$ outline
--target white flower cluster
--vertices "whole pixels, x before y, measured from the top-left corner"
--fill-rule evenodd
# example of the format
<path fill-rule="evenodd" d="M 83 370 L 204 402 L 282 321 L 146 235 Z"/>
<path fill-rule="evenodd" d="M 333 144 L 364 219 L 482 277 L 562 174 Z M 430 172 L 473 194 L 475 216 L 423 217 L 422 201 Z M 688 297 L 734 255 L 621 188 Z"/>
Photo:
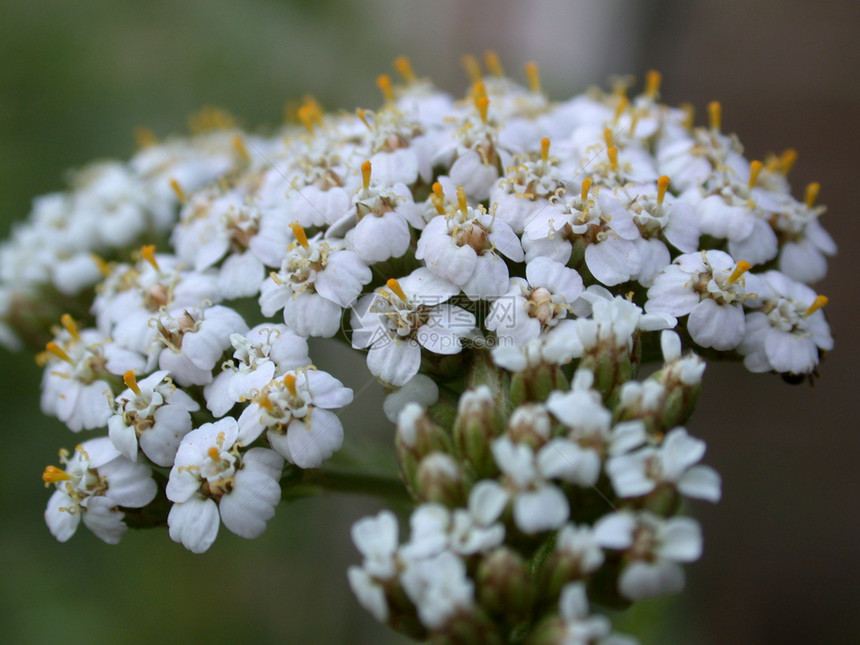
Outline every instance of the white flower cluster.
<path fill-rule="evenodd" d="M 218 112 L 206 111 L 196 136 L 147 145 L 128 163 L 98 164 L 78 174 L 70 191 L 38 199 L 31 216 L 0 249 L 0 342 L 44 346 L 42 408 L 76 432 L 107 428 L 107 437 L 87 441 L 43 477 L 57 488 L 45 516 L 58 540 L 69 539 L 80 519 L 105 541 L 116 542 L 127 525 L 146 526 L 148 508 L 161 504 L 171 538 L 198 553 L 210 547 L 221 523 L 243 538 L 260 535 L 286 487 L 321 466 L 342 446 L 344 429 L 336 411 L 352 402 L 353 391 L 311 363 L 307 338 L 339 336 L 366 353 L 368 370 L 390 392 L 384 412 L 398 422 L 397 451 L 407 489 L 417 502 L 409 542 L 398 546 L 396 520 L 389 512 L 357 523 L 353 536 L 366 561 L 349 572 L 358 599 L 377 617 L 409 635 L 500 643 L 533 624 L 536 643 L 625 643 L 601 616 L 589 616 L 587 599 L 627 603 L 682 588 L 681 563 L 698 559 L 702 541 L 695 521 L 675 516 L 682 497 L 718 501 L 720 477 L 700 462 L 706 446 L 683 429 L 699 390 L 704 362 L 681 347 L 742 360 L 749 370 L 810 378 L 833 343 L 822 308 L 828 300 L 808 285 L 822 278 L 836 246 L 818 222 L 817 183 L 795 200 L 786 181 L 795 153 L 748 162 L 736 138 L 722 133 L 719 104 L 711 104 L 709 126 L 694 128 L 690 113 L 658 103 L 660 76 L 651 72 L 640 96 L 594 90 L 558 104 L 542 94 L 536 66 L 529 64 L 527 88 L 505 77 L 497 58 L 488 54 L 486 77 L 473 60 L 469 96 L 457 102 L 398 61 L 404 84 L 378 78 L 386 103 L 377 112 L 327 114 L 311 99 L 298 108 L 298 121 L 267 137 L 248 137 Z M 641 382 L 636 372 L 662 355 L 662 368 Z"/>

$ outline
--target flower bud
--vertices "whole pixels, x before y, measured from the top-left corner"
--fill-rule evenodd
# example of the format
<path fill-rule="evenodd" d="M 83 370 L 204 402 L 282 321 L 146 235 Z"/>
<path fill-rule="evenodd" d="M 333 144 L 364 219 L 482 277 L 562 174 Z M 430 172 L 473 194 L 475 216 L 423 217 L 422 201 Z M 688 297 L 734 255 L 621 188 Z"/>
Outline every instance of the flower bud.
<path fill-rule="evenodd" d="M 528 617 L 535 599 L 536 591 L 527 564 L 519 554 L 507 547 L 499 547 L 487 556 L 480 564 L 476 575 L 478 601 L 490 615 L 498 617 L 511 626 L 515 625 Z"/>
<path fill-rule="evenodd" d="M 514 443 L 524 443 L 530 446 L 535 451 L 542 447 L 550 437 L 552 421 L 548 412 L 543 406 L 535 404 L 528 404 L 516 408 L 509 418 L 506 434 Z"/>
<path fill-rule="evenodd" d="M 431 421 L 422 407 L 416 403 L 408 403 L 399 414 L 395 440 L 398 460 L 404 480 L 413 496 L 417 495 L 418 487 L 416 479 L 416 473 L 419 463 L 423 457 L 434 452 L 447 453 L 452 451 L 452 442 L 447 433 L 440 427 Z"/>
<path fill-rule="evenodd" d="M 532 368 L 513 374 L 511 381 L 511 400 L 514 405 L 521 405 L 528 401 L 541 402 L 545 401 L 553 390 L 565 390 L 569 388 L 569 384 L 559 365 L 544 363 L 540 363 Z"/>
<path fill-rule="evenodd" d="M 420 460 L 415 475 L 416 488 L 418 499 L 424 502 L 438 503 L 451 508 L 464 505 L 466 499 L 463 474 L 461 468 L 453 458 L 445 453 L 437 452 L 428 455 Z"/>
<path fill-rule="evenodd" d="M 460 454 L 473 468 L 478 478 L 491 477 L 497 470 L 490 449 L 490 443 L 504 430 L 504 418 L 488 386 L 479 386 L 478 388 L 464 392 L 459 401 L 457 417 L 454 426 L 454 438 Z"/>

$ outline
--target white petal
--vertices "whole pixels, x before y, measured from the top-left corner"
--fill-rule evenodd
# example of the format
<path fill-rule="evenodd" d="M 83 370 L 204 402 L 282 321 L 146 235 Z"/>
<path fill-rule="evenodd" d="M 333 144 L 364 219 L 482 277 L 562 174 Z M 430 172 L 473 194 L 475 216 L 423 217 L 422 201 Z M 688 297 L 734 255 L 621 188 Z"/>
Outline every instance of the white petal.
<path fill-rule="evenodd" d="M 220 523 L 218 508 L 216 503 L 211 499 L 202 499 L 196 495 L 181 503 L 173 504 L 168 516 L 169 534 L 172 540 L 180 543 L 186 548 L 195 553 L 204 553 L 216 539 Z"/>

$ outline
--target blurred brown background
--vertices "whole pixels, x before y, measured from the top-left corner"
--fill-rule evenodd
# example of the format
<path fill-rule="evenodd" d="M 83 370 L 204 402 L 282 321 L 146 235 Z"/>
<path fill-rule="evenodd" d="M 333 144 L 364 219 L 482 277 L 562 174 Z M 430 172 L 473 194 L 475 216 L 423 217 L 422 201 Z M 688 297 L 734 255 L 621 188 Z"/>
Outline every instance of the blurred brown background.
<path fill-rule="evenodd" d="M 32 196 L 62 188 L 62 172 L 99 157 L 126 157 L 133 151 L 132 129 L 144 123 L 161 136 L 183 129 L 187 113 L 205 104 L 221 105 L 240 115 L 247 126 L 278 123 L 284 101 L 311 92 L 328 108 L 373 107 L 379 103 L 374 80 L 398 54 L 410 55 L 416 70 L 456 94 L 466 86 L 459 56 L 496 48 L 511 75 L 520 76 L 523 62 L 537 60 L 550 96 L 561 100 L 616 73 L 642 74 L 652 67 L 664 73 L 663 99 L 668 103 L 693 102 L 702 115 L 708 100 L 722 101 L 725 129 L 737 132 L 751 159 L 792 146 L 801 154 L 790 178 L 798 196 L 808 181 L 821 181 L 826 225 L 841 247 L 820 290 L 831 298 L 827 310 L 837 343 L 814 387 L 787 385 L 774 376 L 748 374 L 737 364 L 709 366 L 702 403 L 689 427 L 710 444 L 707 461 L 723 474 L 724 496 L 719 505 L 697 504 L 694 511 L 705 527 L 705 558 L 689 568 L 689 589 L 651 643 L 853 643 L 860 632 L 860 475 L 860 424 L 857 420 L 858 293 L 850 265 L 860 254 L 860 222 L 850 196 L 857 185 L 860 105 L 860 3 L 849 1 L 752 0 L 748 1 L 439 2 L 318 0 L 166 1 L 135 3 L 0 0 L 0 234 L 26 215 Z M 5 449 L 0 481 L 0 568 L 2 572 L 0 640 L 11 643 L 145 643 L 154 638 L 167 642 L 401 643 L 359 609 L 346 586 L 345 568 L 359 559 L 347 535 L 352 521 L 379 508 L 374 502 L 335 498 L 285 505 L 262 538 L 248 543 L 225 532 L 205 556 L 192 556 L 159 532 L 129 534 L 118 547 L 105 546 L 83 530 L 64 546 L 56 543 L 43 525 L 42 512 L 48 497 L 38 478 L 45 464 L 56 462 L 56 450 L 79 440 L 38 413 L 38 370 L 27 358 L 1 353 Z M 351 442 L 387 450 L 391 430 L 383 420 L 368 430 L 369 411 L 380 407 L 380 392 L 372 384 L 344 417 Z M 368 379 L 360 357 L 346 369 L 339 357 L 320 357 L 320 367 L 337 362 L 336 373 L 358 392 Z"/>

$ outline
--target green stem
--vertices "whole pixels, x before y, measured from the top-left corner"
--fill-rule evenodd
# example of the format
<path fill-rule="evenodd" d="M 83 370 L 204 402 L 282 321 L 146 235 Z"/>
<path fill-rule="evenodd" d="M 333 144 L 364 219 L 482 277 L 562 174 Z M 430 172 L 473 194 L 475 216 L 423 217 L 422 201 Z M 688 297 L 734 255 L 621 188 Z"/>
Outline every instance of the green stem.
<path fill-rule="evenodd" d="M 285 487 L 284 495 L 286 499 L 303 497 L 327 493 L 347 493 L 381 498 L 394 502 L 412 502 L 410 497 L 400 478 L 356 472 L 340 471 L 305 471 L 302 478 L 296 484 Z"/>

